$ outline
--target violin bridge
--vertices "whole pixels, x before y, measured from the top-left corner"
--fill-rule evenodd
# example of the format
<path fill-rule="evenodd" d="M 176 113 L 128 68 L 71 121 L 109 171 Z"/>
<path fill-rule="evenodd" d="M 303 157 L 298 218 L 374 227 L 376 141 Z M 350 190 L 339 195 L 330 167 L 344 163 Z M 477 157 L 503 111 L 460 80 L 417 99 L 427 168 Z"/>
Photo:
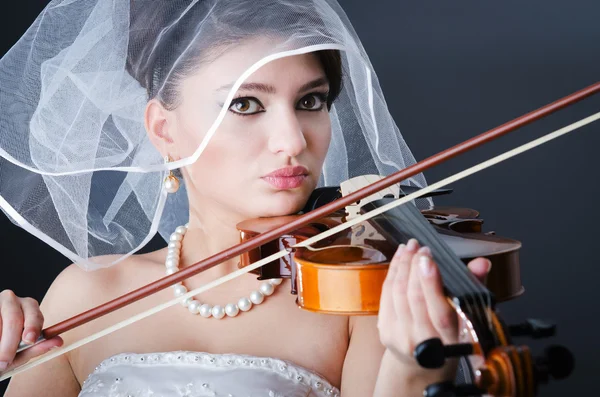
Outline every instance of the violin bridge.
<path fill-rule="evenodd" d="M 347 221 L 360 215 L 360 207 L 370 202 L 383 198 L 399 198 L 400 190 L 399 185 L 393 185 L 389 187 L 364 198 L 357 202 L 345 207 Z M 359 190 L 380 180 L 384 179 L 384 176 L 374 175 L 364 175 L 355 177 L 341 183 L 340 186 L 342 196 L 346 196 Z"/>
<path fill-rule="evenodd" d="M 350 205 L 345 207 L 346 215 L 346 220 L 350 220 L 360 215 L 360 207 L 370 202 L 386 197 L 391 198 L 399 198 L 400 189 L 398 185 L 393 185 Z M 346 196 L 378 181 L 385 178 L 379 175 L 370 174 L 355 177 L 341 183 L 340 188 L 342 196 Z M 384 240 L 383 236 L 381 236 L 371 224 L 367 222 L 352 226 L 351 245 L 365 245 L 365 239 L 376 240 Z"/>

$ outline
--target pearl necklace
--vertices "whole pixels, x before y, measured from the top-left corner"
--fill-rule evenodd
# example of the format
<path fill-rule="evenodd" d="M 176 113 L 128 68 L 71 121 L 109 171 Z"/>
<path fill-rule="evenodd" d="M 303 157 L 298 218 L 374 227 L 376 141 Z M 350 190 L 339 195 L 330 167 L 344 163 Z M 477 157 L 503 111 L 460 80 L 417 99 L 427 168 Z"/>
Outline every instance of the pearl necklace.
<path fill-rule="evenodd" d="M 203 317 L 207 318 L 212 317 L 220 319 L 226 316 L 233 317 L 238 315 L 240 310 L 246 312 L 252 308 L 253 304 L 257 305 L 263 303 L 265 297 L 273 294 L 276 286 L 282 284 L 282 279 L 271 279 L 260 284 L 259 290 L 252 291 L 249 297 L 244 297 L 238 300 L 237 304 L 229 303 L 224 306 L 218 305 L 212 306 L 208 304 L 202 304 L 194 298 L 188 298 L 181 303 L 193 314 L 199 314 Z M 187 225 L 177 227 L 175 231 L 170 237 L 167 256 L 165 262 L 167 276 L 179 271 L 179 266 L 182 241 L 187 230 Z M 173 285 L 174 295 L 177 297 L 184 295 L 189 290 L 181 283 Z"/>

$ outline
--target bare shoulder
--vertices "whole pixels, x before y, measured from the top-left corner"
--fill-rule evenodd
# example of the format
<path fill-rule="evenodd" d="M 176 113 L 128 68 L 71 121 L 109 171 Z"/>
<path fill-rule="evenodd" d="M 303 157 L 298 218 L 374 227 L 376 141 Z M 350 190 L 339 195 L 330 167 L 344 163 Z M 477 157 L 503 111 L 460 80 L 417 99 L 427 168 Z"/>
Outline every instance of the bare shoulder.
<path fill-rule="evenodd" d="M 151 276 L 146 272 L 138 271 L 141 266 L 151 267 L 161 253 L 157 251 L 149 254 L 131 256 L 117 265 L 93 271 L 86 271 L 74 264 L 63 270 L 53 282 L 40 305 L 41 311 L 44 317 L 44 328 L 50 326 L 103 303 L 136 287 L 136 283 L 144 283 L 144 275 Z M 80 384 L 75 374 L 71 355 L 67 353 L 28 371 L 12 378 L 6 396 L 15 397 L 36 395 L 53 396 L 75 396 L 79 394 Z M 67 346 L 77 336 L 70 331 L 61 336 Z M 138 276 L 134 278 L 133 273 L 137 272 Z M 49 390 L 47 385 L 54 385 Z"/>
<path fill-rule="evenodd" d="M 160 264 L 161 250 L 145 254 L 133 255 L 112 266 L 91 271 L 86 271 L 76 264 L 72 264 L 63 270 L 52 283 L 40 305 L 41 310 L 45 318 L 45 326 L 53 324 L 66 318 L 99 305 L 126 292 L 141 286 L 151 279 L 152 272 L 142 271 L 144 267 L 148 268 Z"/>

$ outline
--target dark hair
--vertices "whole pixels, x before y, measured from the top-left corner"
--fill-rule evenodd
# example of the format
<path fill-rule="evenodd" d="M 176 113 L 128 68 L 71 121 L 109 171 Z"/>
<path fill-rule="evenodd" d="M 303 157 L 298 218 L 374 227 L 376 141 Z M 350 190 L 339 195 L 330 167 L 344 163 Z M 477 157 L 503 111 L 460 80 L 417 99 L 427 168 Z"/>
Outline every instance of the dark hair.
<path fill-rule="evenodd" d="M 292 13 L 285 1 L 280 2 L 269 0 L 252 0 L 252 7 L 248 7 L 249 2 L 245 0 L 226 0 L 219 8 L 212 1 L 200 0 L 190 7 L 192 0 L 172 0 L 167 3 L 154 1 L 131 0 L 130 31 L 127 62 L 126 66 L 129 73 L 146 89 L 149 99 L 157 97 L 167 109 L 173 109 L 178 105 L 180 81 L 194 72 L 202 62 L 215 56 L 249 36 L 260 34 L 275 36 L 279 33 L 274 27 L 282 25 L 281 20 L 274 21 L 285 12 L 286 20 L 301 21 L 309 26 L 324 28 L 321 20 L 315 17 L 316 13 L 307 6 L 296 4 Z M 328 98 L 328 109 L 342 89 L 342 63 L 340 51 L 335 50 L 324 50 L 315 52 L 321 64 L 330 86 Z M 218 22 L 209 24 L 209 28 L 217 31 L 199 32 L 198 22 L 207 18 L 218 19 Z M 203 40 L 204 35 L 210 37 L 210 42 Z M 238 26 L 241 19 L 246 29 Z"/>

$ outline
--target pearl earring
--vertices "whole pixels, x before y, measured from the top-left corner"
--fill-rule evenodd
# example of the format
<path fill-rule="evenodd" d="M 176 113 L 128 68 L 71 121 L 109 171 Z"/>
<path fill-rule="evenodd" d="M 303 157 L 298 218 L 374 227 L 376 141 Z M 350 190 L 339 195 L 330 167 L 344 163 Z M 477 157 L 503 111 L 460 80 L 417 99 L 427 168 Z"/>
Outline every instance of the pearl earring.
<path fill-rule="evenodd" d="M 169 174 L 165 179 L 164 182 L 164 189 L 169 193 L 176 193 L 178 190 L 180 185 L 179 180 L 173 173 L 170 169 Z M 171 162 L 171 160 L 170 156 L 166 156 L 165 159 L 165 163 Z"/>

